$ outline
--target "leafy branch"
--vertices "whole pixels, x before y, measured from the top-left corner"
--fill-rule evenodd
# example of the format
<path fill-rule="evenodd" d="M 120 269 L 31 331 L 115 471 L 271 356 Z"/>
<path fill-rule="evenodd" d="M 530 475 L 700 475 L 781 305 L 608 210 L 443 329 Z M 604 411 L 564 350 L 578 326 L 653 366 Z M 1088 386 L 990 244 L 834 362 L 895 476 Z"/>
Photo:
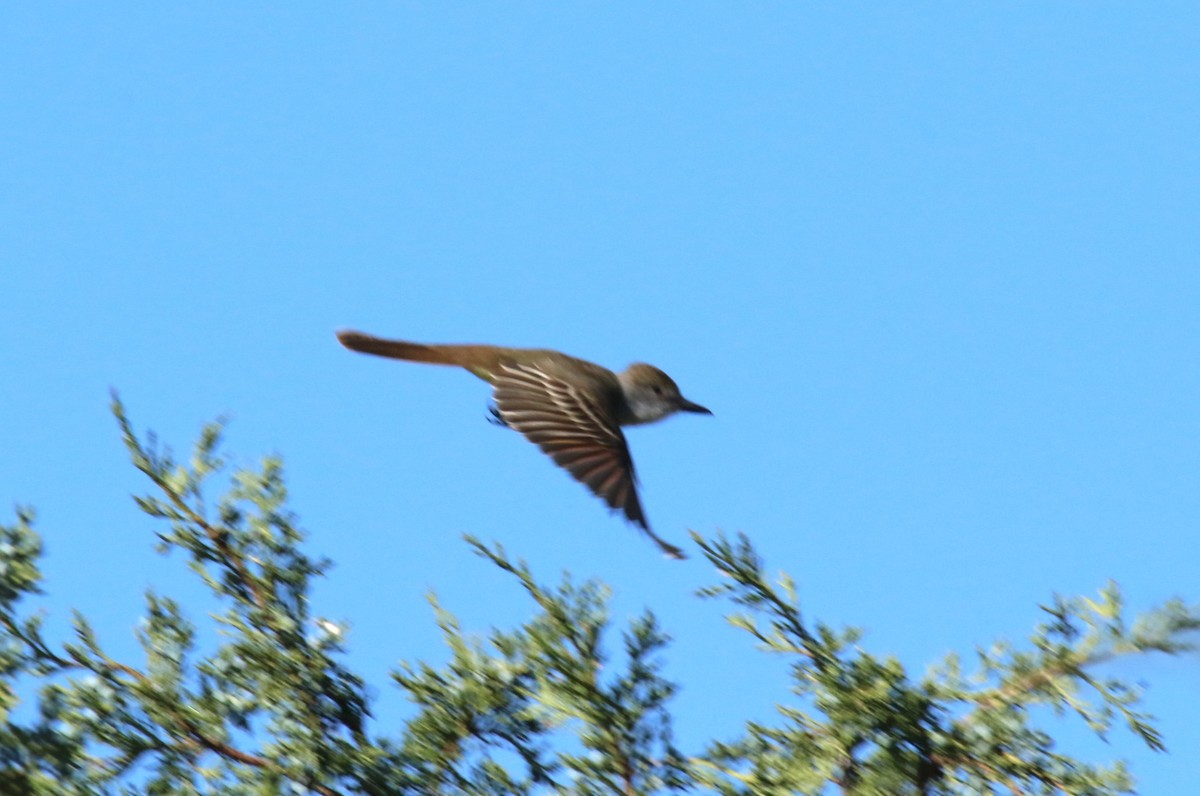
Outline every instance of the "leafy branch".
<path fill-rule="evenodd" d="M 687 755 L 676 747 L 671 705 L 679 687 L 665 675 L 669 637 L 648 609 L 616 634 L 608 614 L 609 590 L 599 581 L 544 583 L 499 545 L 466 539 L 477 556 L 511 576 L 530 602 L 531 618 L 517 628 L 470 635 L 432 593 L 428 598 L 449 650 L 448 661 L 402 664 L 391 676 L 413 707 L 390 734 L 375 727 L 367 685 L 345 665 L 346 627 L 312 612 L 311 585 L 330 565 L 303 552 L 304 535 L 288 508 L 282 462 L 269 456 L 255 468 L 231 468 L 218 452 L 224 424 L 206 424 L 187 461 L 178 461 L 152 437 L 139 437 L 114 394 L 112 408 L 132 461 L 152 488 L 134 499 L 139 509 L 160 522 L 158 550 L 179 552 L 217 600 L 219 643 L 204 651 L 182 605 L 149 590 L 138 632 L 144 660 L 115 660 L 82 614 L 74 614 L 72 640 L 58 645 L 45 637 L 42 612 L 22 612 L 22 602 L 41 596 L 40 545 L 32 509 L 18 508 L 15 521 L 0 531 L 0 794 L 164 793 L 471 794 L 643 794 L 704 788 L 723 794 L 890 794 L 1028 793 L 1100 796 L 1131 791 L 1132 779 L 1121 763 L 1099 768 L 1059 752 L 1034 719 L 1049 712 L 1078 717 L 1104 738 L 1118 722 L 1156 751 L 1166 749 L 1138 688 L 1102 673 L 1117 658 L 1193 650 L 1200 613 L 1176 599 L 1129 622 L 1115 583 L 1094 599 L 1054 598 L 1027 645 L 1000 643 L 977 650 L 977 670 L 965 675 L 960 657 L 952 654 L 923 677 L 912 677 L 898 660 L 864 651 L 861 631 L 807 620 L 790 577 L 771 578 L 747 537 L 693 537 L 723 580 L 699 594 L 730 601 L 729 619 L 763 650 L 789 659 L 792 691 L 774 723 L 748 722 L 742 736 Z M 209 497 L 214 479 L 227 473 L 228 485 L 215 501 Z"/>

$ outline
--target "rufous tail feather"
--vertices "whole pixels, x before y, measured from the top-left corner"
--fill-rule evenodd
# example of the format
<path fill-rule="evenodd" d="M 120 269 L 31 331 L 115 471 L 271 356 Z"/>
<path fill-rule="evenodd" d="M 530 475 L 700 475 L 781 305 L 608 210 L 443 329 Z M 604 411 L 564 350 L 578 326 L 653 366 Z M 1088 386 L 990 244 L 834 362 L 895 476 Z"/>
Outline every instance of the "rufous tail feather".
<path fill-rule="evenodd" d="M 416 362 L 464 366 L 468 364 L 467 350 L 474 346 L 430 345 L 381 338 L 351 330 L 337 332 L 337 337 L 340 343 L 347 348 L 359 352 L 385 357 Z"/>

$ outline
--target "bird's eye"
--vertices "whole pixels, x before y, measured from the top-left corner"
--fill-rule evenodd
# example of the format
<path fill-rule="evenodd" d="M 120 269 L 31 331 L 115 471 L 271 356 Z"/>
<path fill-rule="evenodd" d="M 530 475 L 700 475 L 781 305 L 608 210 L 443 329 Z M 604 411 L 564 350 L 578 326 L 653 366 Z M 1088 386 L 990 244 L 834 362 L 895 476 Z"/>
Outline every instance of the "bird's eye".
<path fill-rule="evenodd" d="M 653 391 L 656 395 L 662 395 L 663 389 L 659 386 L 654 386 L 653 389 L 652 387 Z"/>

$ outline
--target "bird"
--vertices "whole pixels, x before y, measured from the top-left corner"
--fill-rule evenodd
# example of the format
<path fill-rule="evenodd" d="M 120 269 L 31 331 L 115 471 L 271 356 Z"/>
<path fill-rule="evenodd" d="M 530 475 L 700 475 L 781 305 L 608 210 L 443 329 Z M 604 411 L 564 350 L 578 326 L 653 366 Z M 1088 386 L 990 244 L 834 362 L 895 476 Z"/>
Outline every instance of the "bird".
<path fill-rule="evenodd" d="M 352 330 L 337 331 L 338 342 L 352 351 L 401 360 L 461 367 L 493 385 L 491 413 L 497 422 L 521 433 L 610 507 L 647 535 L 669 558 L 686 559 L 684 551 L 653 533 L 638 496 L 634 465 L 622 427 L 655 422 L 677 412 L 713 415 L 712 411 L 685 398 L 676 383 L 662 370 L 644 363 L 634 363 L 618 373 L 594 363 L 550 349 L 513 348 L 481 344 L 427 344 L 382 338 Z"/>

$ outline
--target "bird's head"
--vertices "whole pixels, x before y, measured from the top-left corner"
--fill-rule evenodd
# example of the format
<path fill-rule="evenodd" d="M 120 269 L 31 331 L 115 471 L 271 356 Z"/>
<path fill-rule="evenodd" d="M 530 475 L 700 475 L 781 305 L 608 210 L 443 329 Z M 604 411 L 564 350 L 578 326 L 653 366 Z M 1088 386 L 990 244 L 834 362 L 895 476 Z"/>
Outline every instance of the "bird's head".
<path fill-rule="evenodd" d="M 624 393 L 630 416 L 623 419 L 625 425 L 654 422 L 677 411 L 683 411 L 712 415 L 711 410 L 685 399 L 675 382 L 662 370 L 644 363 L 634 363 L 618 376 Z"/>

